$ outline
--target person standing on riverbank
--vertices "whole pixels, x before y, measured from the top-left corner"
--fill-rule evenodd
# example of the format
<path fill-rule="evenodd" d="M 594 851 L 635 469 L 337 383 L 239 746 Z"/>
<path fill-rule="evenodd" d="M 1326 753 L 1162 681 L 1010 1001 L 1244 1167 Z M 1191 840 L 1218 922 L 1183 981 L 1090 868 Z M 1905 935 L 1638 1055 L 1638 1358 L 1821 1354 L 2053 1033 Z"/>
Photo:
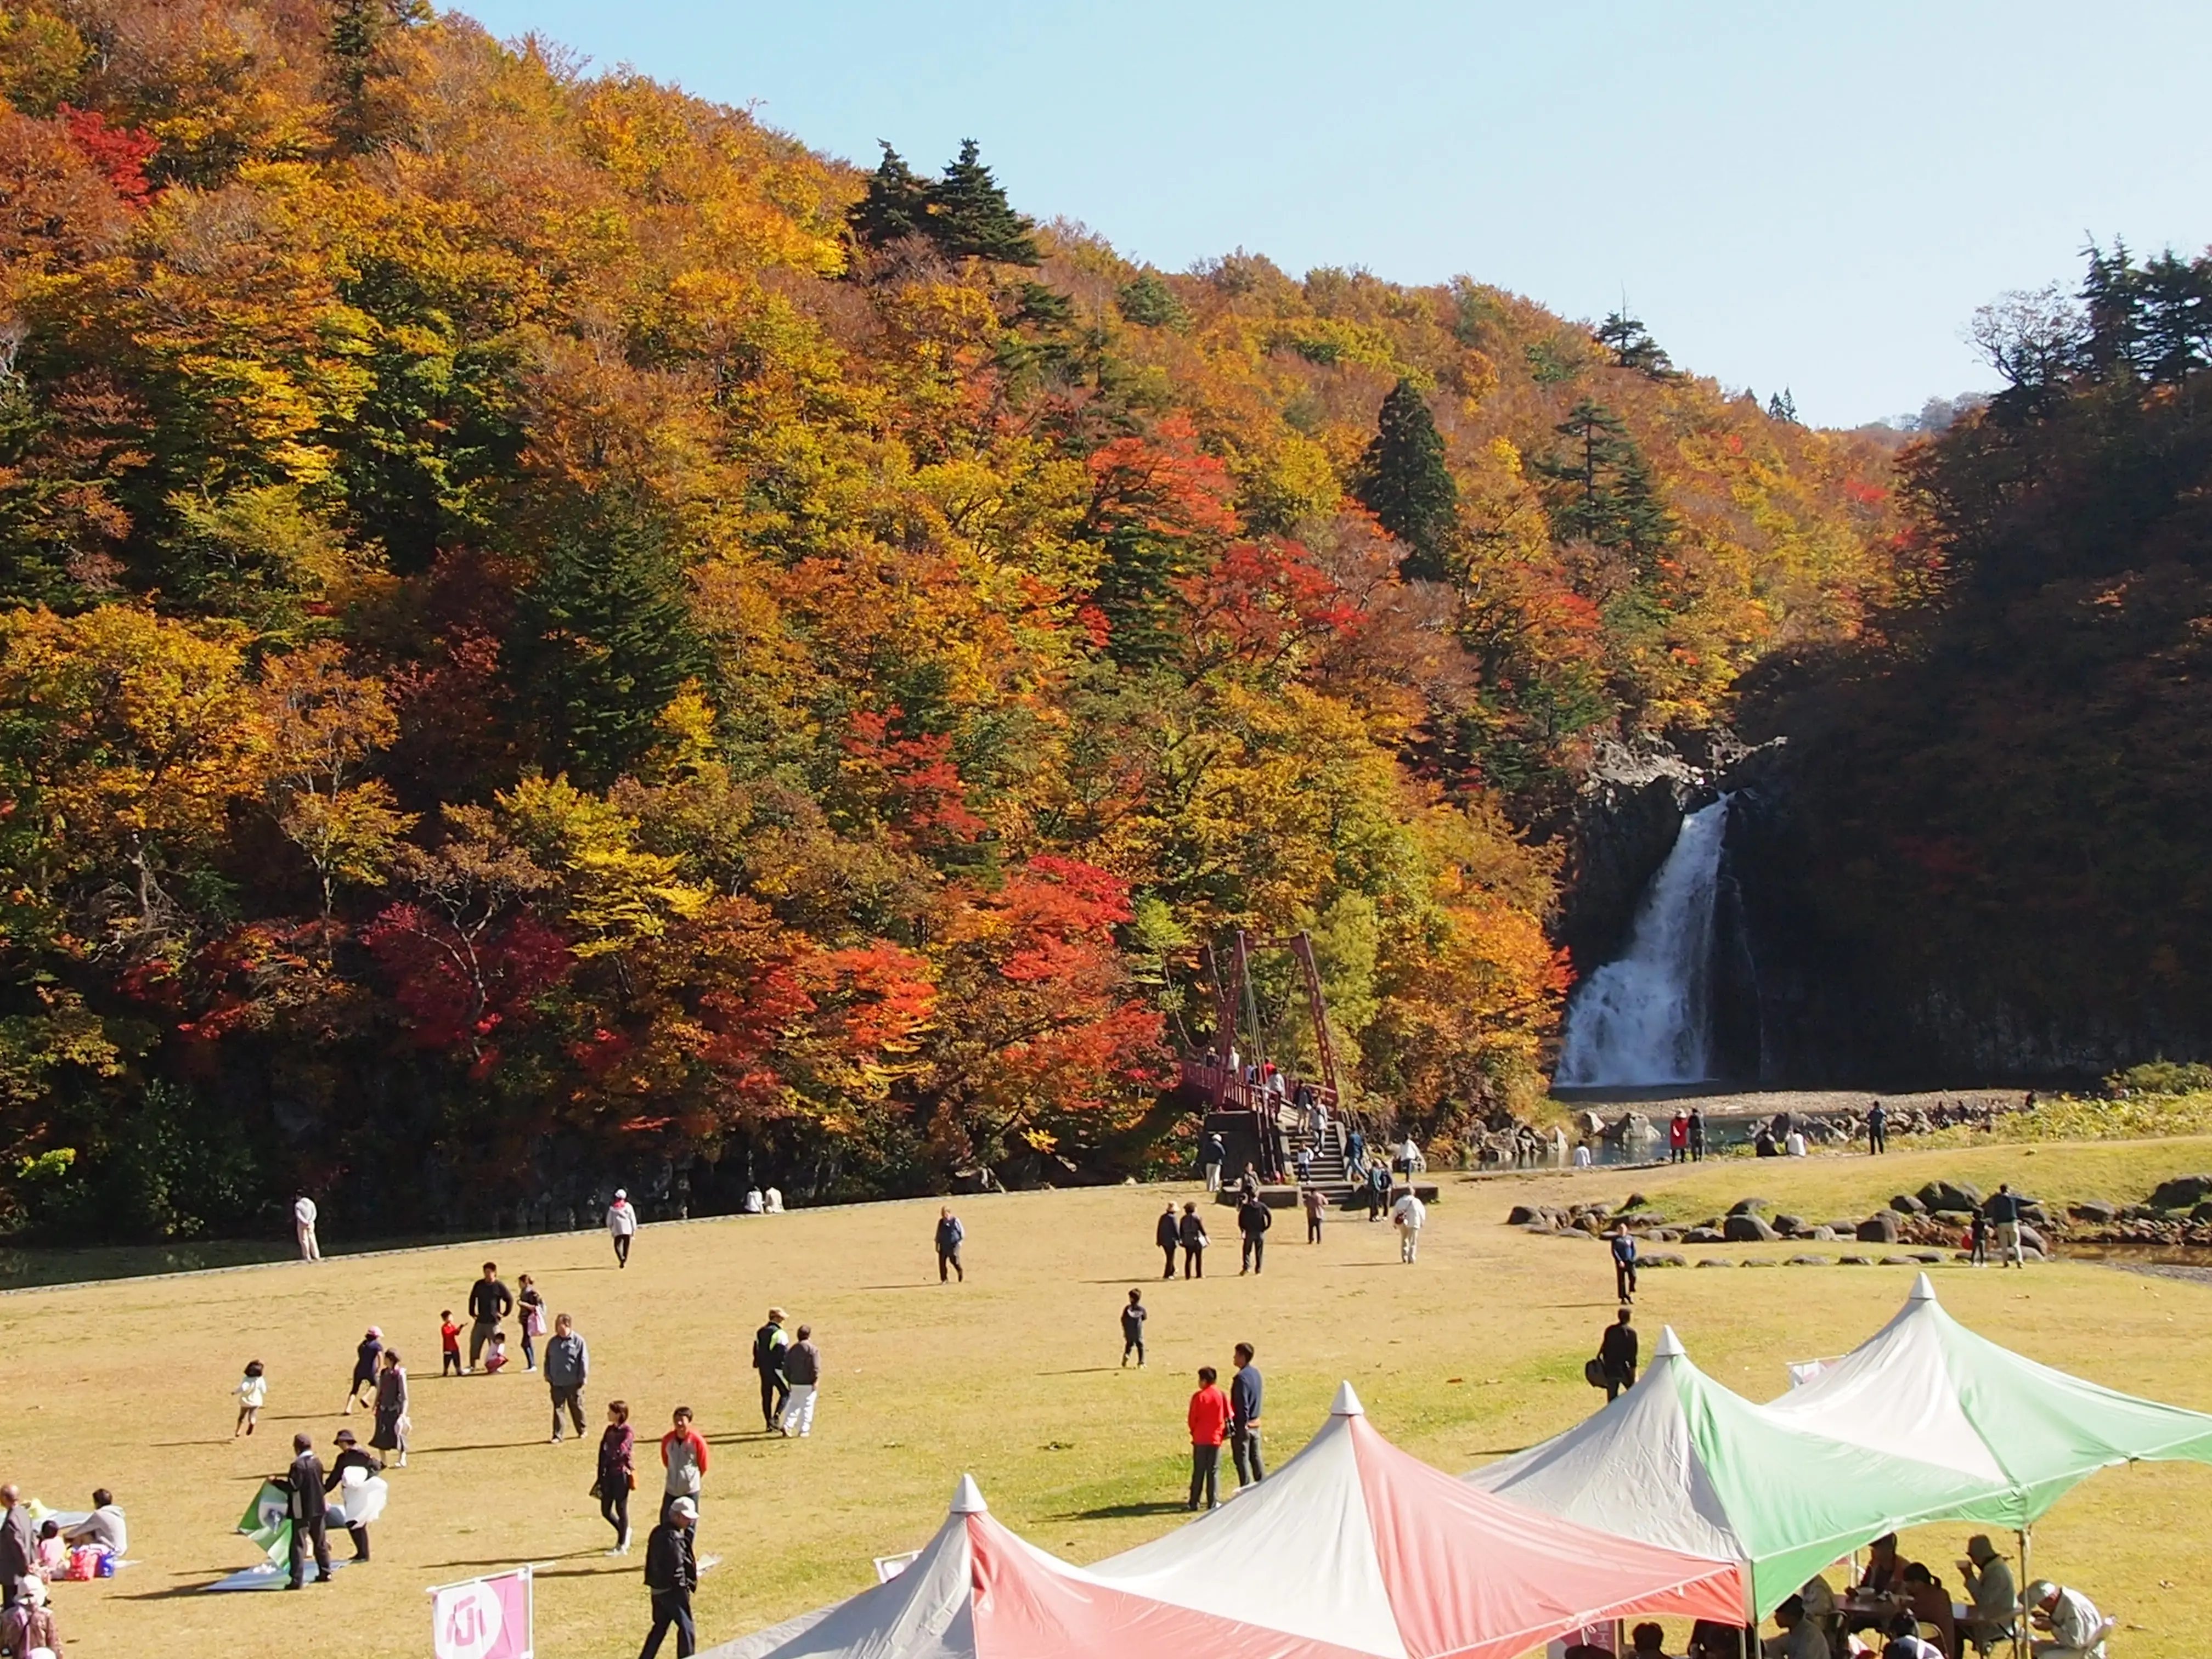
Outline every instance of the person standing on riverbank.
<path fill-rule="evenodd" d="M 1887 1152 L 1887 1110 L 1879 1097 L 1871 1101 L 1866 1117 L 1869 1155 L 1879 1155 Z"/>
<path fill-rule="evenodd" d="M 1689 1120 L 1686 1113 L 1678 1109 L 1670 1121 L 1668 1130 L 1668 1141 L 1671 1164 L 1679 1164 L 1688 1161 L 1689 1132 Z"/>
<path fill-rule="evenodd" d="M 1689 1114 L 1688 1125 L 1688 1143 L 1692 1162 L 1703 1161 L 1707 1147 L 1707 1126 L 1702 1109 L 1693 1107 Z"/>

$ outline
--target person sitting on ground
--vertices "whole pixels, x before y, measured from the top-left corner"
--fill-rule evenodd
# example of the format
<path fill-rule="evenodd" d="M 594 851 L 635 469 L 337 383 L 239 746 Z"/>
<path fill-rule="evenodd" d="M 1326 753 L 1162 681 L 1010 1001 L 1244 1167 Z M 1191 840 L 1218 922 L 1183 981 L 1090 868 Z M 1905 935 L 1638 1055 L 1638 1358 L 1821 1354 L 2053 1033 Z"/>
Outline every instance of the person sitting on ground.
<path fill-rule="evenodd" d="M 100 1487 L 92 1493 L 93 1512 L 83 1521 L 63 1531 L 64 1541 L 72 1545 L 97 1544 L 119 1560 L 128 1554 L 128 1534 L 124 1512 L 107 1489 Z"/>
<path fill-rule="evenodd" d="M 1773 1617 L 1783 1633 L 1761 1644 L 1766 1659 L 1830 1659 L 1830 1651 L 1826 1634 L 1807 1614 L 1801 1597 L 1794 1595 L 1785 1599 L 1776 1610 Z"/>
<path fill-rule="evenodd" d="M 1909 1609 L 1916 1619 L 1935 1629 L 1945 1659 L 1959 1650 L 1952 1599 L 1948 1590 L 1923 1564 L 1915 1562 L 1905 1565 L 1901 1572 L 1901 1587 L 1908 1600 Z"/>
<path fill-rule="evenodd" d="M 1963 1633 L 1984 1652 L 2013 1638 L 2018 1609 L 2017 1586 L 2008 1562 L 1996 1551 L 1988 1535 L 1977 1534 L 1969 1540 L 1966 1557 L 1957 1562 L 1972 1607 Z"/>
<path fill-rule="evenodd" d="M 757 1187 L 748 1188 L 743 1201 L 742 1211 L 744 1214 L 755 1215 L 763 1213 L 764 1201 L 761 1190 Z"/>
<path fill-rule="evenodd" d="M 2095 1606 L 2081 1592 L 2040 1579 L 2031 1584 L 2027 1594 L 2032 1623 L 2037 1629 L 2049 1632 L 2049 1639 L 2032 1643 L 2033 1659 L 2105 1659 L 2104 1620 Z"/>
<path fill-rule="evenodd" d="M 47 1605 L 45 1582 L 33 1575 L 19 1580 L 14 1599 L 0 1616 L 0 1652 L 21 1658 L 44 1649 L 60 1659 L 63 1648 L 52 1612 Z"/>
<path fill-rule="evenodd" d="M 64 1577 L 67 1567 L 68 1546 L 62 1537 L 60 1523 L 56 1520 L 50 1518 L 42 1522 L 39 1531 L 34 1565 L 40 1577 L 51 1580 Z"/>
<path fill-rule="evenodd" d="M 770 1214 L 782 1214 L 785 1211 L 784 1200 L 780 1188 L 771 1186 L 765 1189 L 764 1212 Z"/>
<path fill-rule="evenodd" d="M 508 1364 L 508 1357 L 506 1351 L 506 1336 L 504 1331 L 494 1331 L 489 1340 L 489 1351 L 484 1359 L 483 1368 L 487 1374 L 496 1375 Z"/>

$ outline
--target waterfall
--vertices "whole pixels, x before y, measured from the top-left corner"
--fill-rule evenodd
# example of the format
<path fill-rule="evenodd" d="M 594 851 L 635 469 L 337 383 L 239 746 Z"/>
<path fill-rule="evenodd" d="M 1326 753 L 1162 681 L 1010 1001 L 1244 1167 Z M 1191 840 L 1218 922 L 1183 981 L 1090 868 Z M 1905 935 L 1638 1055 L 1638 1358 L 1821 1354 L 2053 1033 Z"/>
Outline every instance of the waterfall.
<path fill-rule="evenodd" d="M 1725 796 L 1682 819 L 1674 846 L 1641 899 L 1626 953 L 1586 977 L 1571 998 L 1555 1084 L 1564 1086 L 1638 1085 L 1702 1082 L 1710 1076 L 1711 1004 L 1717 889 L 1729 799 Z"/>

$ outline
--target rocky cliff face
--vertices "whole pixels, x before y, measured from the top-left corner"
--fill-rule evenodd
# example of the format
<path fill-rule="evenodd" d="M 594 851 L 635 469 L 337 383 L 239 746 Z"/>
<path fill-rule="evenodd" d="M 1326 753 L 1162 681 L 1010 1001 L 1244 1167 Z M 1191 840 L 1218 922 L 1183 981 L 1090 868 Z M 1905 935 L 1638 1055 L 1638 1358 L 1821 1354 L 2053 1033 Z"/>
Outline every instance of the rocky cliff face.
<path fill-rule="evenodd" d="M 1560 903 L 1553 920 L 1553 937 L 1570 951 L 1578 975 L 1620 955 L 1625 945 L 1640 896 L 1672 848 L 1684 814 L 1711 801 L 1717 793 L 1707 772 L 1670 748 L 1601 744 L 1577 796 L 1566 832 Z"/>

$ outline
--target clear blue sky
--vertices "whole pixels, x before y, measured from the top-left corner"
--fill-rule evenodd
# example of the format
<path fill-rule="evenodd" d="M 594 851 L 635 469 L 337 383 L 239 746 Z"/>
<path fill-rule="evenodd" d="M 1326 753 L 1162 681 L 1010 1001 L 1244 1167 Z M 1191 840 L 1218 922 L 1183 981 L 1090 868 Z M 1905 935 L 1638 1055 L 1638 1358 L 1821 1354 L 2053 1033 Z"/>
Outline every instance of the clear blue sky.
<path fill-rule="evenodd" d="M 1624 295 L 1681 365 L 1765 394 L 1787 383 L 1808 420 L 1850 425 L 1989 382 L 1962 337 L 1971 311 L 2002 290 L 2075 278 L 2084 234 L 2197 252 L 2212 239 L 2212 125 L 2204 119 L 2212 6 L 2179 0 L 1697 3 L 1257 0 L 887 3 L 876 0 L 481 0 L 466 9 L 502 37 L 532 31 L 757 113 L 816 149 L 872 164 L 879 137 L 933 169 L 972 135 L 1024 212 L 1079 220 L 1131 255 L 1172 270 L 1243 246 L 1297 275 L 1316 265 L 1360 265 L 1386 278 L 1425 283 L 1462 272 L 1526 294 L 1571 316 L 1600 318 Z"/>

